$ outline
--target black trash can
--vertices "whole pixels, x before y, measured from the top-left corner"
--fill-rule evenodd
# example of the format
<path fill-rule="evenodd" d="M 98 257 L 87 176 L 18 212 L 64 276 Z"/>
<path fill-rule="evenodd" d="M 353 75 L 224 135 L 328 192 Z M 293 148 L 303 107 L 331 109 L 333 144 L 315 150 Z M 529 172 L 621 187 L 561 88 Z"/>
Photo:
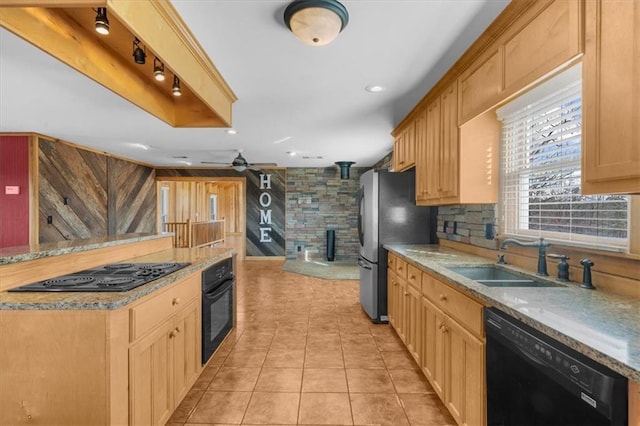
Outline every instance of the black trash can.
<path fill-rule="evenodd" d="M 330 261 L 334 261 L 335 257 L 335 230 L 331 229 L 327 231 L 327 248 L 326 246 L 327 260 Z"/>

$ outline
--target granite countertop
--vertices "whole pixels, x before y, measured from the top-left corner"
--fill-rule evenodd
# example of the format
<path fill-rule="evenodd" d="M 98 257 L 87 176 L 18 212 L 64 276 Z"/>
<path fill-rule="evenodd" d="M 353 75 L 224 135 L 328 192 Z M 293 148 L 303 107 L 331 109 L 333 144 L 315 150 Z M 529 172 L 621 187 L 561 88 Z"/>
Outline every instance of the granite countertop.
<path fill-rule="evenodd" d="M 129 291 L 123 292 L 53 292 L 47 293 L 33 292 L 25 293 L 0 291 L 0 310 L 113 310 L 124 306 L 197 271 L 201 270 L 232 256 L 236 253 L 234 249 L 222 248 L 181 248 L 165 250 L 127 260 L 126 263 L 177 262 L 190 262 L 190 265 L 164 277 Z"/>
<path fill-rule="evenodd" d="M 131 233 L 119 235 L 91 238 L 87 239 L 69 240 L 53 243 L 39 244 L 32 246 L 21 246 L 4 248 L 0 248 L 0 265 L 22 262 L 47 257 L 92 250 L 100 248 L 132 243 L 140 241 L 146 241 L 174 235 L 170 233 L 153 234 L 145 233 Z"/>
<path fill-rule="evenodd" d="M 508 314 L 636 382 L 640 382 L 640 299 L 583 289 L 576 283 L 561 283 L 551 280 L 563 286 L 538 288 L 512 287 L 488 287 L 447 269 L 454 266 L 492 265 L 492 260 L 436 245 L 402 245 L 390 244 L 383 247 L 409 261 L 429 271 L 443 281 Z M 506 268 L 532 275 L 531 271 L 506 265 Z"/>

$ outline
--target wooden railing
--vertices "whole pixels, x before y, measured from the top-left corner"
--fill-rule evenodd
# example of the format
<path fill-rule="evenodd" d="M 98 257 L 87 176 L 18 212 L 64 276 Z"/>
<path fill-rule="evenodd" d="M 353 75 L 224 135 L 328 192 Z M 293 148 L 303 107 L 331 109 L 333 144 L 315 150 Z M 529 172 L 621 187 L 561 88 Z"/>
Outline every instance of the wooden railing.
<path fill-rule="evenodd" d="M 176 248 L 184 248 L 205 246 L 214 244 L 223 241 L 225 237 L 224 224 L 224 220 L 201 222 L 191 222 L 188 220 L 185 222 L 163 222 L 163 232 L 169 232 L 173 233 L 173 246 Z"/>

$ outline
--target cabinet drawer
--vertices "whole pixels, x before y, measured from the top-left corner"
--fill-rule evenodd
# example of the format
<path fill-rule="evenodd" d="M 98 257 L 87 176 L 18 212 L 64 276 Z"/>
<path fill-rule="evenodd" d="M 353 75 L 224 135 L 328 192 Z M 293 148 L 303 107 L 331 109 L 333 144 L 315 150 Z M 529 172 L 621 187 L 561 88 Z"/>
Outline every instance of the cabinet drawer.
<path fill-rule="evenodd" d="M 407 282 L 411 285 L 418 290 L 421 290 L 421 277 L 422 273 L 418 268 L 410 264 L 407 264 Z"/>
<path fill-rule="evenodd" d="M 482 305 L 467 296 L 438 280 L 433 279 L 431 290 L 433 295 L 432 299 L 438 307 L 447 313 L 453 318 L 472 332 L 479 336 L 483 336 Z"/>
<path fill-rule="evenodd" d="M 201 291 L 201 278 L 200 273 L 195 273 L 171 287 L 171 288 L 149 299 L 130 309 L 130 341 L 134 341 L 146 333 L 159 324 L 166 320 L 187 305 L 189 301 L 198 296 Z"/>
<path fill-rule="evenodd" d="M 387 264 L 388 270 L 396 272 L 395 271 L 395 262 L 397 257 L 394 254 L 390 253 L 388 255 Z"/>
<path fill-rule="evenodd" d="M 398 277 L 403 280 L 406 280 L 407 276 L 407 262 L 399 258 L 396 258 L 395 263 L 395 271 Z"/>

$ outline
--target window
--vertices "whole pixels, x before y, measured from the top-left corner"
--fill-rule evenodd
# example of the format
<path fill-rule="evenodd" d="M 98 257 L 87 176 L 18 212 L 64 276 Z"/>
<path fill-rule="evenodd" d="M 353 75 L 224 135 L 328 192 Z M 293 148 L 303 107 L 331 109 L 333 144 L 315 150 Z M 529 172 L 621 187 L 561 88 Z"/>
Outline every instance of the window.
<path fill-rule="evenodd" d="M 582 117 L 580 68 L 577 67 L 557 77 L 498 110 L 499 119 L 503 122 L 501 138 L 501 194 L 500 219 L 504 234 L 515 236 L 542 237 L 573 245 L 582 245 L 610 250 L 626 250 L 628 246 L 628 227 L 629 205 L 627 196 L 615 195 L 581 196 L 581 181 L 581 121 Z"/>
<path fill-rule="evenodd" d="M 217 217 L 217 195 L 210 194 L 210 221 L 215 221 Z"/>
<path fill-rule="evenodd" d="M 160 204 L 161 208 L 160 217 L 161 223 L 165 223 L 168 222 L 169 216 L 169 187 L 161 187 L 160 196 L 161 197 Z"/>

